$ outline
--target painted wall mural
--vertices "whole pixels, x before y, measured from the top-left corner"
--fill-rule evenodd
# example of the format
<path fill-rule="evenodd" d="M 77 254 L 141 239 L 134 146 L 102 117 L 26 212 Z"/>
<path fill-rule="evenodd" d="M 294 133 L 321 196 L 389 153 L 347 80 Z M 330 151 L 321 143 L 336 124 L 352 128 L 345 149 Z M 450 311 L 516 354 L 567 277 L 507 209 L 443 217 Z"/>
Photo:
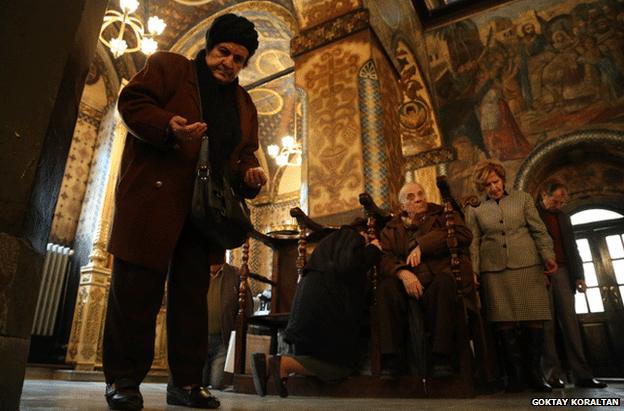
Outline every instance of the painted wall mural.
<path fill-rule="evenodd" d="M 309 138 L 314 140 L 308 143 L 308 155 L 309 215 L 316 217 L 330 215 L 359 208 L 358 195 L 364 187 L 361 136 L 359 121 L 358 92 L 358 71 L 367 59 L 369 37 L 366 32 L 360 32 L 346 39 L 334 43 L 302 57 L 297 61 L 298 85 L 308 93 L 308 114 Z"/>
<path fill-rule="evenodd" d="M 394 54 L 399 63 L 400 81 L 402 100 L 399 109 L 399 115 L 402 150 L 403 155 L 407 156 L 438 147 L 441 143 L 440 133 L 435 114 L 432 109 L 431 99 L 415 57 L 407 42 L 399 39 L 396 43 Z"/>
<path fill-rule="evenodd" d="M 449 165 L 449 178 L 455 191 L 464 195 L 472 191 L 467 169 L 481 158 L 493 158 L 504 162 L 510 173 L 507 180 L 511 182 L 518 167 L 536 145 L 575 130 L 600 125 L 624 130 L 624 9 L 620 3 L 608 0 L 588 1 L 556 0 L 517 1 L 504 8 L 498 8 L 434 30 L 426 34 L 434 92 L 445 144 L 455 149 L 457 160 Z"/>

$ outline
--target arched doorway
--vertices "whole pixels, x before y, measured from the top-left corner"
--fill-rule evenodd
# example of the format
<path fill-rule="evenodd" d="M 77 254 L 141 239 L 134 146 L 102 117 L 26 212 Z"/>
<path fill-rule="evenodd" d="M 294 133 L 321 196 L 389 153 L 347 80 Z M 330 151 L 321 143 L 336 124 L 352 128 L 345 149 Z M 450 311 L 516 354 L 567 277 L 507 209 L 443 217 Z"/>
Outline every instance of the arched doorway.
<path fill-rule="evenodd" d="M 587 288 L 586 293 L 575 294 L 577 315 L 581 325 L 588 361 L 597 376 L 624 377 L 624 213 L 603 209 L 587 209 L 575 213 L 571 216 L 578 248 L 582 260 Z M 593 215 L 595 218 L 583 218 Z"/>
<path fill-rule="evenodd" d="M 620 131 L 604 130 L 586 130 L 580 132 L 568 134 L 549 141 L 535 148 L 519 169 L 514 182 L 515 188 L 529 192 L 535 197 L 546 182 L 556 180 L 565 183 L 568 187 L 570 198 L 563 211 L 570 215 L 580 216 L 589 209 L 604 209 L 624 215 L 624 133 Z M 624 307 L 622 300 L 624 285 L 624 218 L 580 222 L 573 227 L 582 261 L 588 289 L 586 295 L 576 293 L 576 310 L 585 346 L 587 358 L 596 376 L 607 377 L 624 377 Z"/>

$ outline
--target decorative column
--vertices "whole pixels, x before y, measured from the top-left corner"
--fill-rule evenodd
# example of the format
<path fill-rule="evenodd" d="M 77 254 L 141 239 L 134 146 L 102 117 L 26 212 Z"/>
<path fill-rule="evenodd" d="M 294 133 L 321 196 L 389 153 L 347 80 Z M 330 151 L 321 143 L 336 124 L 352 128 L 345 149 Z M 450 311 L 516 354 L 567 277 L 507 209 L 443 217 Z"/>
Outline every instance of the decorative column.
<path fill-rule="evenodd" d="M 326 11 L 322 12 L 315 1 L 316 11 L 314 25 L 310 25 L 291 41 L 291 51 L 295 64 L 295 80 L 297 86 L 305 91 L 307 98 L 307 126 L 302 185 L 308 189 L 307 206 L 308 214 L 319 222 L 331 224 L 343 224 L 362 214 L 357 195 L 367 190 L 378 204 L 391 205 L 402 182 L 402 155 L 393 147 L 400 147 L 398 127 L 398 106 L 400 102 L 398 79 L 369 25 L 369 14 L 357 1 L 340 2 L 342 8 L 338 11 L 325 1 Z"/>
<path fill-rule="evenodd" d="M 110 262 L 110 256 L 106 250 L 108 235 L 112 218 L 114 205 L 114 191 L 125 140 L 125 132 L 124 127 L 120 120 L 115 115 L 115 125 L 105 189 L 99 209 L 96 228 L 91 252 L 89 256 L 89 263 L 81 268 L 80 280 L 66 359 L 67 363 L 74 363 L 79 370 L 92 370 L 97 366 L 101 365 L 101 342 L 111 273 Z"/>

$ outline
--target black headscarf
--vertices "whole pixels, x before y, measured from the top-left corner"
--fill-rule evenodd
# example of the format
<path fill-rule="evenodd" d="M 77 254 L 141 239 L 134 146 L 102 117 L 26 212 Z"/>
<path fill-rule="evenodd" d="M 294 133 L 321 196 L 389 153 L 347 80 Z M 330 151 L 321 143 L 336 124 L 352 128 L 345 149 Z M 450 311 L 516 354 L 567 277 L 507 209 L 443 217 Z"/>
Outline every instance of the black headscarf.
<path fill-rule="evenodd" d="M 258 47 L 258 34 L 253 23 L 244 17 L 230 13 L 217 17 L 206 33 L 206 50 L 210 50 L 216 45 L 223 42 L 231 42 L 239 44 L 243 46 L 248 50 L 249 54 L 248 59 L 252 56 Z"/>

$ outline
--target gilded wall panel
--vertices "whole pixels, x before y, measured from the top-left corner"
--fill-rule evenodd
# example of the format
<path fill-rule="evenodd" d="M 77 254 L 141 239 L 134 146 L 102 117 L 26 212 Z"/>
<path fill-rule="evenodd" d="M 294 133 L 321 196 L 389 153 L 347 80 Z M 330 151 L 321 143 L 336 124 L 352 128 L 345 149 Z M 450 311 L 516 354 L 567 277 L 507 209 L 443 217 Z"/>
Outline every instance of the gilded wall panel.
<path fill-rule="evenodd" d="M 536 146 L 566 134 L 590 128 L 624 129 L 624 34 L 622 22 L 623 9 L 615 3 L 571 0 L 525 0 L 511 3 L 503 8 L 495 8 L 426 32 L 427 48 L 430 56 L 431 74 L 444 145 L 457 151 L 457 161 L 449 165 L 449 180 L 465 195 L 472 192 L 466 172 L 482 157 L 501 160 L 512 178 Z"/>
<path fill-rule="evenodd" d="M 364 188 L 361 134 L 359 121 L 358 92 L 358 70 L 369 57 L 370 50 L 368 33 L 362 32 L 337 42 L 300 57 L 297 63 L 297 85 L 305 90 L 308 96 L 308 121 L 309 133 L 307 158 L 309 194 L 309 214 L 314 217 L 330 215 L 359 208 L 358 195 Z"/>
<path fill-rule="evenodd" d="M 345 14 L 362 6 L 362 0 L 293 0 L 296 11 L 300 29 L 304 30 Z"/>

